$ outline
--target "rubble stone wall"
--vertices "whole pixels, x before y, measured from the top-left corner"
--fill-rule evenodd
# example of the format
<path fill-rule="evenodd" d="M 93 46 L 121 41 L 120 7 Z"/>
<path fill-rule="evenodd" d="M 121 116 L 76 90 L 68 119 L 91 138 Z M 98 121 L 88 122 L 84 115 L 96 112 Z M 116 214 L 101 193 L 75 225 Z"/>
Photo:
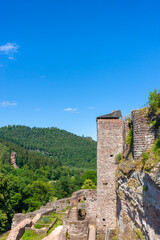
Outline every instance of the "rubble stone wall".
<path fill-rule="evenodd" d="M 143 151 L 145 151 L 149 149 L 154 142 L 155 140 L 156 135 L 156 131 L 148 122 L 145 109 L 138 109 L 140 110 L 136 110 L 132 111 L 133 119 L 133 155 L 135 160 L 141 157 Z"/>
<path fill-rule="evenodd" d="M 89 189 L 91 190 L 86 190 L 85 195 L 85 204 L 86 214 L 86 218 L 90 223 L 94 223 L 95 225 L 96 221 L 96 217 L 97 205 L 97 190 L 95 189 Z"/>
<path fill-rule="evenodd" d="M 115 175 L 117 168 L 115 158 L 118 153 L 122 153 L 123 149 L 123 145 L 122 124 L 123 126 L 122 120 L 118 119 L 97 119 L 97 133 L 98 137 L 97 148 L 97 222 L 97 232 L 106 232 L 106 229 L 116 228 L 116 186 Z"/>

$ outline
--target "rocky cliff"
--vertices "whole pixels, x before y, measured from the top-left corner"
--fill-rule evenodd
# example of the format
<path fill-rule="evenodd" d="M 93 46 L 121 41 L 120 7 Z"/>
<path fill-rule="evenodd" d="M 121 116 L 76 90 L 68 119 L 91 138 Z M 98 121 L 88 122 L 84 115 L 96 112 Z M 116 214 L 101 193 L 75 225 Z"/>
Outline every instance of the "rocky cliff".
<path fill-rule="evenodd" d="M 155 128 L 150 124 L 148 116 L 149 110 L 147 108 L 138 110 L 132 112 L 132 119 L 128 122 L 132 123 L 131 131 L 133 128 L 132 136 L 133 140 L 130 139 L 131 146 L 124 147 L 123 157 L 119 160 L 118 169 L 116 176 L 117 180 L 117 239 L 122 240 L 138 239 L 155 240 L 160 239 L 160 168 L 160 144 L 159 127 Z M 129 128 L 125 121 L 125 127 L 126 131 L 124 136 L 126 139 L 127 132 L 129 132 Z"/>
<path fill-rule="evenodd" d="M 156 240 L 160 239 L 160 174 L 159 170 L 160 164 L 158 164 L 154 167 L 150 173 L 146 172 L 141 169 L 141 164 L 135 166 L 130 163 L 128 169 L 123 170 L 122 165 L 119 170 L 119 175 L 117 179 L 118 186 L 117 187 L 117 227 L 118 239 L 121 240 L 137 239 Z"/>

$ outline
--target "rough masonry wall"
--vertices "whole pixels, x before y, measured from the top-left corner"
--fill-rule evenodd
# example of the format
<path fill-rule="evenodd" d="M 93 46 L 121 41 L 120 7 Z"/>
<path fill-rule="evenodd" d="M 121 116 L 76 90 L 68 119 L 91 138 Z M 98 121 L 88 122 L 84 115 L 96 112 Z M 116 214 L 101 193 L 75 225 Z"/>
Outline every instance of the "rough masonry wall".
<path fill-rule="evenodd" d="M 88 223 L 96 224 L 96 219 L 97 203 L 97 190 L 95 189 L 90 189 L 89 191 L 89 189 L 85 191 L 85 203 L 86 215 L 86 219 L 90 222 Z"/>
<path fill-rule="evenodd" d="M 135 160 L 141 157 L 143 151 L 145 151 L 149 149 L 154 142 L 155 140 L 156 132 L 154 128 L 149 124 L 148 125 L 148 120 L 146 116 L 146 113 L 147 109 L 145 108 L 143 109 L 141 109 L 132 111 L 133 119 L 133 152 L 134 158 Z"/>
<path fill-rule="evenodd" d="M 121 120 L 117 119 L 97 119 L 97 132 L 98 136 L 97 149 L 97 203 L 97 231 L 100 233 L 104 233 L 108 229 L 116 228 L 116 198 L 115 175 L 117 168 L 115 161 L 115 156 L 123 150 L 122 122 Z"/>

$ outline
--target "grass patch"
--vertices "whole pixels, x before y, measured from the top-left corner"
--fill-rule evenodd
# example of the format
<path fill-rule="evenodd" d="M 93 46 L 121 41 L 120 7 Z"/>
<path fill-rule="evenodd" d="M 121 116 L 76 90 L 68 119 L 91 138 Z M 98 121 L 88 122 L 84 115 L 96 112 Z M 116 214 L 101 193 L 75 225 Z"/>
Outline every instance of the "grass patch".
<path fill-rule="evenodd" d="M 62 212 L 66 212 L 70 207 L 71 206 L 67 206 L 66 208 L 61 211 Z"/>
<path fill-rule="evenodd" d="M 61 219 L 57 219 L 57 221 L 56 222 L 48 232 L 48 236 L 53 230 L 56 230 L 54 229 L 61 225 L 63 225 L 63 221 Z"/>
<path fill-rule="evenodd" d="M 63 219 L 65 215 L 60 213 L 54 212 L 50 215 L 55 218 L 59 218 L 60 220 L 64 220 Z"/>
<path fill-rule="evenodd" d="M 40 220 L 33 226 L 37 229 L 40 229 L 44 227 L 48 227 L 55 219 L 55 217 L 53 216 L 46 216 L 48 217 L 44 216 L 46 217 L 41 217 Z"/>
<path fill-rule="evenodd" d="M 27 232 L 26 230 L 24 234 L 21 239 L 22 240 L 42 240 L 46 235 L 44 233 L 38 234 L 31 230 L 27 230 Z"/>
<path fill-rule="evenodd" d="M 4 234 L 0 236 L 0 240 L 6 240 L 9 234 L 8 232 L 6 233 L 4 233 Z"/>

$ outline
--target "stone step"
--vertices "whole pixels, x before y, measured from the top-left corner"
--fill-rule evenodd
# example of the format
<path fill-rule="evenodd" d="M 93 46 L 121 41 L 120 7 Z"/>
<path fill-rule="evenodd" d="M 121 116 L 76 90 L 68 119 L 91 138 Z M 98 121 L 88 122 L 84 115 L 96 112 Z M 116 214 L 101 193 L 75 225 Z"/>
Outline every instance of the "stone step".
<path fill-rule="evenodd" d="M 73 207 L 70 211 L 69 216 L 68 218 L 73 221 L 77 221 L 78 220 L 77 215 L 78 210 L 77 207 Z"/>

